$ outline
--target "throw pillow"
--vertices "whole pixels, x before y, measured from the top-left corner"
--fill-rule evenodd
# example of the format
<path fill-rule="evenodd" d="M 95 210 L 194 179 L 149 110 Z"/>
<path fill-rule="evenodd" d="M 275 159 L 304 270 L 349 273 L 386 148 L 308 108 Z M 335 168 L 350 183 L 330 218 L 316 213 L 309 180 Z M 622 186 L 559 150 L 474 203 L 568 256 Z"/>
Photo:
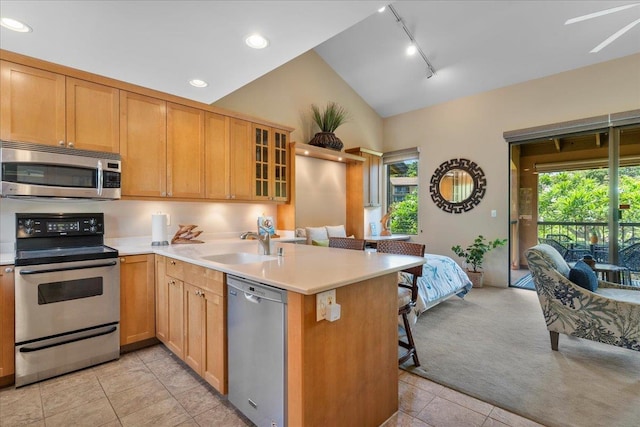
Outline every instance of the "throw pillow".
<path fill-rule="evenodd" d="M 312 240 L 312 245 L 315 246 L 321 246 L 328 247 L 329 245 L 329 241 L 328 239 L 326 240 Z"/>
<path fill-rule="evenodd" d="M 581 260 L 575 263 L 575 266 L 569 271 L 569 280 L 578 285 L 592 292 L 596 291 L 598 287 L 598 280 L 596 275 L 592 268 L 587 264 Z"/>
<path fill-rule="evenodd" d="M 328 237 L 347 237 L 346 232 L 344 225 L 340 225 L 336 226 L 327 226 L 325 227 L 327 232 Z"/>
<path fill-rule="evenodd" d="M 329 236 L 328 235 L 325 227 L 306 227 L 305 230 L 306 232 L 307 244 L 311 246 L 313 239 L 318 241 L 323 240 L 328 240 Z"/>

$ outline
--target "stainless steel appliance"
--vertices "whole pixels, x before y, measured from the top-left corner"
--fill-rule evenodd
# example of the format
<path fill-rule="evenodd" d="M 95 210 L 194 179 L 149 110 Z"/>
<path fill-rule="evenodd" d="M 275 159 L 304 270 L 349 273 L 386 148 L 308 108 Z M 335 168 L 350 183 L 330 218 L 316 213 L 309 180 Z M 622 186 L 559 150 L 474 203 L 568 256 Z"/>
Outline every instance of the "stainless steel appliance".
<path fill-rule="evenodd" d="M 32 214 L 16 213 L 15 300 L 15 383 L 17 387 L 118 358 L 119 354 L 120 287 L 120 269 L 118 251 L 103 244 L 104 218 L 102 213 L 78 214 L 67 213 L 55 214 Z"/>
<path fill-rule="evenodd" d="M 286 395 L 285 383 L 286 379 L 286 291 L 238 277 L 227 275 L 228 290 L 227 313 L 228 339 L 228 369 L 229 401 L 259 427 L 281 427 L 285 425 Z"/>
<path fill-rule="evenodd" d="M 121 195 L 121 162 L 119 154 L 81 150 L 36 144 L 0 141 L 0 152 L 1 174 L 0 197 L 41 197 L 98 199 L 102 200 L 119 199 Z"/>

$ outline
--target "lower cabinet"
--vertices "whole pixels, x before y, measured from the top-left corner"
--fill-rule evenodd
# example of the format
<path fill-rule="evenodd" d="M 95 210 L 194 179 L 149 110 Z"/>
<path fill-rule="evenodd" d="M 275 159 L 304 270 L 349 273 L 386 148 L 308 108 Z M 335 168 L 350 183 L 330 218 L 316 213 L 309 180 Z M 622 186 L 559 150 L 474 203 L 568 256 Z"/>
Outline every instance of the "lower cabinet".
<path fill-rule="evenodd" d="M 222 394 L 227 394 L 226 365 L 226 302 L 224 276 L 221 272 L 192 264 L 156 255 L 157 297 L 156 336 L 175 354 Z"/>
<path fill-rule="evenodd" d="M 7 385 L 13 383 L 13 375 L 15 371 L 14 352 L 15 345 L 14 324 L 14 269 L 12 265 L 0 266 L 0 386 Z"/>
<path fill-rule="evenodd" d="M 169 350 L 182 359 L 184 358 L 183 345 L 184 340 L 183 335 L 184 309 L 183 300 L 183 281 L 169 275 L 168 272 L 172 266 L 179 262 L 162 256 L 156 256 L 156 337 L 167 346 Z"/>
<path fill-rule="evenodd" d="M 120 313 L 120 345 L 123 346 L 156 337 L 155 318 L 155 279 L 154 258 L 153 254 L 120 257 L 120 264 L 120 302 L 121 306 Z"/>

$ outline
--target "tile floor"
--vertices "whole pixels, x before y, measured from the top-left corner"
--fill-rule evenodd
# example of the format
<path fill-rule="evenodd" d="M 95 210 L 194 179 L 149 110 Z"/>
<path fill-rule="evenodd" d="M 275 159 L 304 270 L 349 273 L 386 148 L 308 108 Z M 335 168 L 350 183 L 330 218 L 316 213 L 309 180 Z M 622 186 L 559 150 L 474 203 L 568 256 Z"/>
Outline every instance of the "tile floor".
<path fill-rule="evenodd" d="M 228 427 L 251 426 L 251 422 L 233 408 L 226 399 L 199 378 L 160 344 L 152 347 L 123 355 L 119 360 L 17 389 L 11 387 L 0 390 L 0 427 L 17 426 L 182 426 L 219 426 Z M 425 427 L 453 426 L 516 427 L 540 426 L 535 423 L 491 405 L 400 370 L 399 393 L 400 411 L 385 423 L 384 427 L 402 426 Z"/>

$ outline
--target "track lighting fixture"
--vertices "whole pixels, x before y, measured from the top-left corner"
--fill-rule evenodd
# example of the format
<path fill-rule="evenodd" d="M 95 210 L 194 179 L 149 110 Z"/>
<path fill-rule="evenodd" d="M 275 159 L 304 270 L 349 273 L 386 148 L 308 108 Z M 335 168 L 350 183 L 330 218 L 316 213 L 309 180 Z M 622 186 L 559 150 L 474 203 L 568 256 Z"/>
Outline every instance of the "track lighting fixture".
<path fill-rule="evenodd" d="M 410 41 L 410 45 L 407 49 L 407 54 L 412 55 L 418 52 L 426 64 L 427 68 L 427 78 L 430 78 L 436 74 L 435 70 L 425 54 L 422 50 L 410 31 L 407 27 L 404 21 L 393 6 L 394 5 L 389 4 L 388 7 L 393 14 L 396 20 L 396 22 L 402 26 L 402 28 L 408 37 Z"/>

